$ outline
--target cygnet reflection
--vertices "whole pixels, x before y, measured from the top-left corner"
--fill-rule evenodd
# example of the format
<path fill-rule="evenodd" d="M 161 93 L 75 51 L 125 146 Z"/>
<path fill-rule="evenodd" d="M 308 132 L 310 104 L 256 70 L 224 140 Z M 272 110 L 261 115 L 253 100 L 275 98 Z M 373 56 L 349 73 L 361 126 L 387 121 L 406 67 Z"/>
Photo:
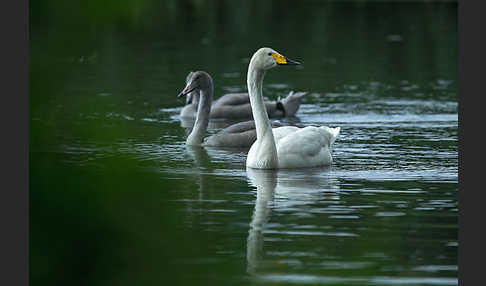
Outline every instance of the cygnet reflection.
<path fill-rule="evenodd" d="M 194 146 L 186 145 L 186 150 L 189 155 L 193 160 L 195 164 L 195 166 L 199 168 L 199 169 L 203 169 L 210 168 L 207 166 L 210 166 L 211 159 L 208 154 L 207 151 L 199 146 Z M 197 173 L 198 175 L 198 184 L 199 186 L 198 199 L 201 200 L 203 199 L 204 190 L 205 186 L 205 180 L 206 176 L 202 174 L 201 175 L 201 171 Z"/>

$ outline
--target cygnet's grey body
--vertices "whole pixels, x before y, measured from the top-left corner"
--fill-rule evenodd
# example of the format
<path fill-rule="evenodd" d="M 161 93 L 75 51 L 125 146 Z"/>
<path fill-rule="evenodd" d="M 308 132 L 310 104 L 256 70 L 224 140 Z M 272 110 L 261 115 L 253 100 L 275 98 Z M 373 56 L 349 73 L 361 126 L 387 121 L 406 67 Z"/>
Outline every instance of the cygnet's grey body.
<path fill-rule="evenodd" d="M 210 111 L 210 118 L 243 119 L 252 119 L 252 114 L 249 95 L 248 93 L 230 93 L 224 95 L 213 102 Z M 274 118 L 291 117 L 295 115 L 299 108 L 301 103 L 301 98 L 308 93 L 306 92 L 300 92 L 294 93 L 292 90 L 287 97 L 276 101 L 265 100 L 265 107 L 270 118 Z M 186 118 L 195 118 L 197 113 L 198 105 L 200 100 L 198 92 L 192 92 L 187 95 L 186 104 L 180 112 L 180 116 Z M 192 78 L 195 73 L 191 71 L 186 78 L 186 84 Z"/>
<path fill-rule="evenodd" d="M 182 92 L 177 96 L 193 96 L 198 93 L 198 100 L 196 116 L 196 120 L 193 128 L 186 140 L 186 145 L 228 147 L 249 147 L 256 141 L 256 135 L 255 122 L 252 120 L 234 124 L 209 137 L 204 138 L 209 121 L 209 115 L 212 107 L 213 85 L 212 79 L 210 75 L 203 71 L 193 72 L 188 78 L 186 86 Z M 277 122 L 271 122 L 273 127 L 278 127 L 283 125 Z"/>
<path fill-rule="evenodd" d="M 205 139 L 204 145 L 207 146 L 232 147 L 249 147 L 256 141 L 257 135 L 256 136 L 255 122 L 252 120 L 249 121 L 241 122 L 232 125 L 209 137 Z M 283 126 L 283 125 L 277 122 L 273 121 L 271 124 L 273 128 Z"/>

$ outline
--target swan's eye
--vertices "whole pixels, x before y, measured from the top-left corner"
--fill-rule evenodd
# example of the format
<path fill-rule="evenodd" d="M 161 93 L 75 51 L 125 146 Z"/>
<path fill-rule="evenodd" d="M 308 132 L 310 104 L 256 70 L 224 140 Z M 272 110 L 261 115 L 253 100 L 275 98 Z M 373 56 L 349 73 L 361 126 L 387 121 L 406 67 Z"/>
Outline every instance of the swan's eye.
<path fill-rule="evenodd" d="M 270 52 L 267 54 L 270 56 L 272 56 L 272 53 Z"/>

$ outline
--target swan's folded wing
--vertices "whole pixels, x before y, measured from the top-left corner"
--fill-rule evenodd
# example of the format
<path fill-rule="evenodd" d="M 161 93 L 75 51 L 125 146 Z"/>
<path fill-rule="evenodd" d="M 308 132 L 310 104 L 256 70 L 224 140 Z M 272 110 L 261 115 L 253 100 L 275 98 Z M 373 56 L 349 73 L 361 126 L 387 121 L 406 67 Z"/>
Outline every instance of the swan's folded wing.
<path fill-rule="evenodd" d="M 256 134 L 255 129 L 237 133 L 226 133 L 220 132 L 211 136 L 206 138 L 204 144 L 206 146 L 230 147 L 249 147 L 255 142 L 256 138 Z"/>
<path fill-rule="evenodd" d="M 255 124 L 253 120 L 249 120 L 251 121 L 240 122 L 232 125 L 222 130 L 221 129 L 221 133 L 238 133 L 245 132 L 251 130 L 255 130 Z"/>
<path fill-rule="evenodd" d="M 332 139 L 331 133 L 327 129 L 318 127 L 308 126 L 309 127 L 302 128 L 294 132 L 290 133 L 276 141 L 277 150 L 280 168 L 292 168 L 309 167 L 327 165 L 332 162 L 332 157 L 330 148 Z"/>
<path fill-rule="evenodd" d="M 241 133 L 243 132 L 255 130 L 255 123 L 252 119 L 248 121 L 240 122 L 232 125 L 222 130 L 221 129 L 221 133 Z M 272 120 L 271 124 L 273 128 L 279 127 L 283 125 L 279 122 L 273 121 Z"/>
<path fill-rule="evenodd" d="M 298 92 L 294 93 L 294 91 L 293 91 L 289 92 L 289 93 L 285 99 L 286 100 L 299 100 L 304 96 L 308 94 L 308 92 Z"/>
<path fill-rule="evenodd" d="M 216 105 L 237 105 L 250 104 L 250 101 L 248 93 L 230 93 L 222 96 L 216 100 L 213 104 Z"/>
<path fill-rule="evenodd" d="M 256 140 L 256 133 L 255 124 L 253 120 L 234 124 L 207 138 L 206 139 L 204 145 L 209 146 L 236 147 L 250 147 Z M 281 126 L 281 123 L 276 122 L 272 122 L 273 127 L 277 126 Z"/>
<path fill-rule="evenodd" d="M 299 130 L 301 128 L 294 126 L 281 126 L 283 127 L 274 128 L 272 129 L 274 137 L 274 139 L 276 143 L 277 146 L 278 144 L 278 142 L 283 138 Z"/>
<path fill-rule="evenodd" d="M 296 128 L 295 132 L 290 132 L 283 136 L 277 140 L 276 138 L 276 143 L 278 154 L 294 154 L 305 157 L 311 157 L 316 155 L 320 152 L 322 148 L 328 146 L 328 140 L 317 127 L 309 126 L 303 128 Z"/>
<path fill-rule="evenodd" d="M 300 107 L 302 97 L 308 94 L 307 92 L 300 92 L 294 93 L 292 90 L 287 97 L 281 100 L 281 102 L 285 108 L 286 116 L 294 116 Z"/>

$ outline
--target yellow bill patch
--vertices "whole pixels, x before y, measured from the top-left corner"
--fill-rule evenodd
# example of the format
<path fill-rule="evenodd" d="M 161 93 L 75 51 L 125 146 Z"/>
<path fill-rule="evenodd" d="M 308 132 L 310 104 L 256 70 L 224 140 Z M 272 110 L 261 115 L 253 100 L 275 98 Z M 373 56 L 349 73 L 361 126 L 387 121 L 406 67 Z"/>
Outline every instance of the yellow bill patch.
<path fill-rule="evenodd" d="M 287 60 L 286 59 L 283 55 L 276 53 L 272 53 L 272 55 L 274 59 L 277 64 L 287 64 Z"/>

